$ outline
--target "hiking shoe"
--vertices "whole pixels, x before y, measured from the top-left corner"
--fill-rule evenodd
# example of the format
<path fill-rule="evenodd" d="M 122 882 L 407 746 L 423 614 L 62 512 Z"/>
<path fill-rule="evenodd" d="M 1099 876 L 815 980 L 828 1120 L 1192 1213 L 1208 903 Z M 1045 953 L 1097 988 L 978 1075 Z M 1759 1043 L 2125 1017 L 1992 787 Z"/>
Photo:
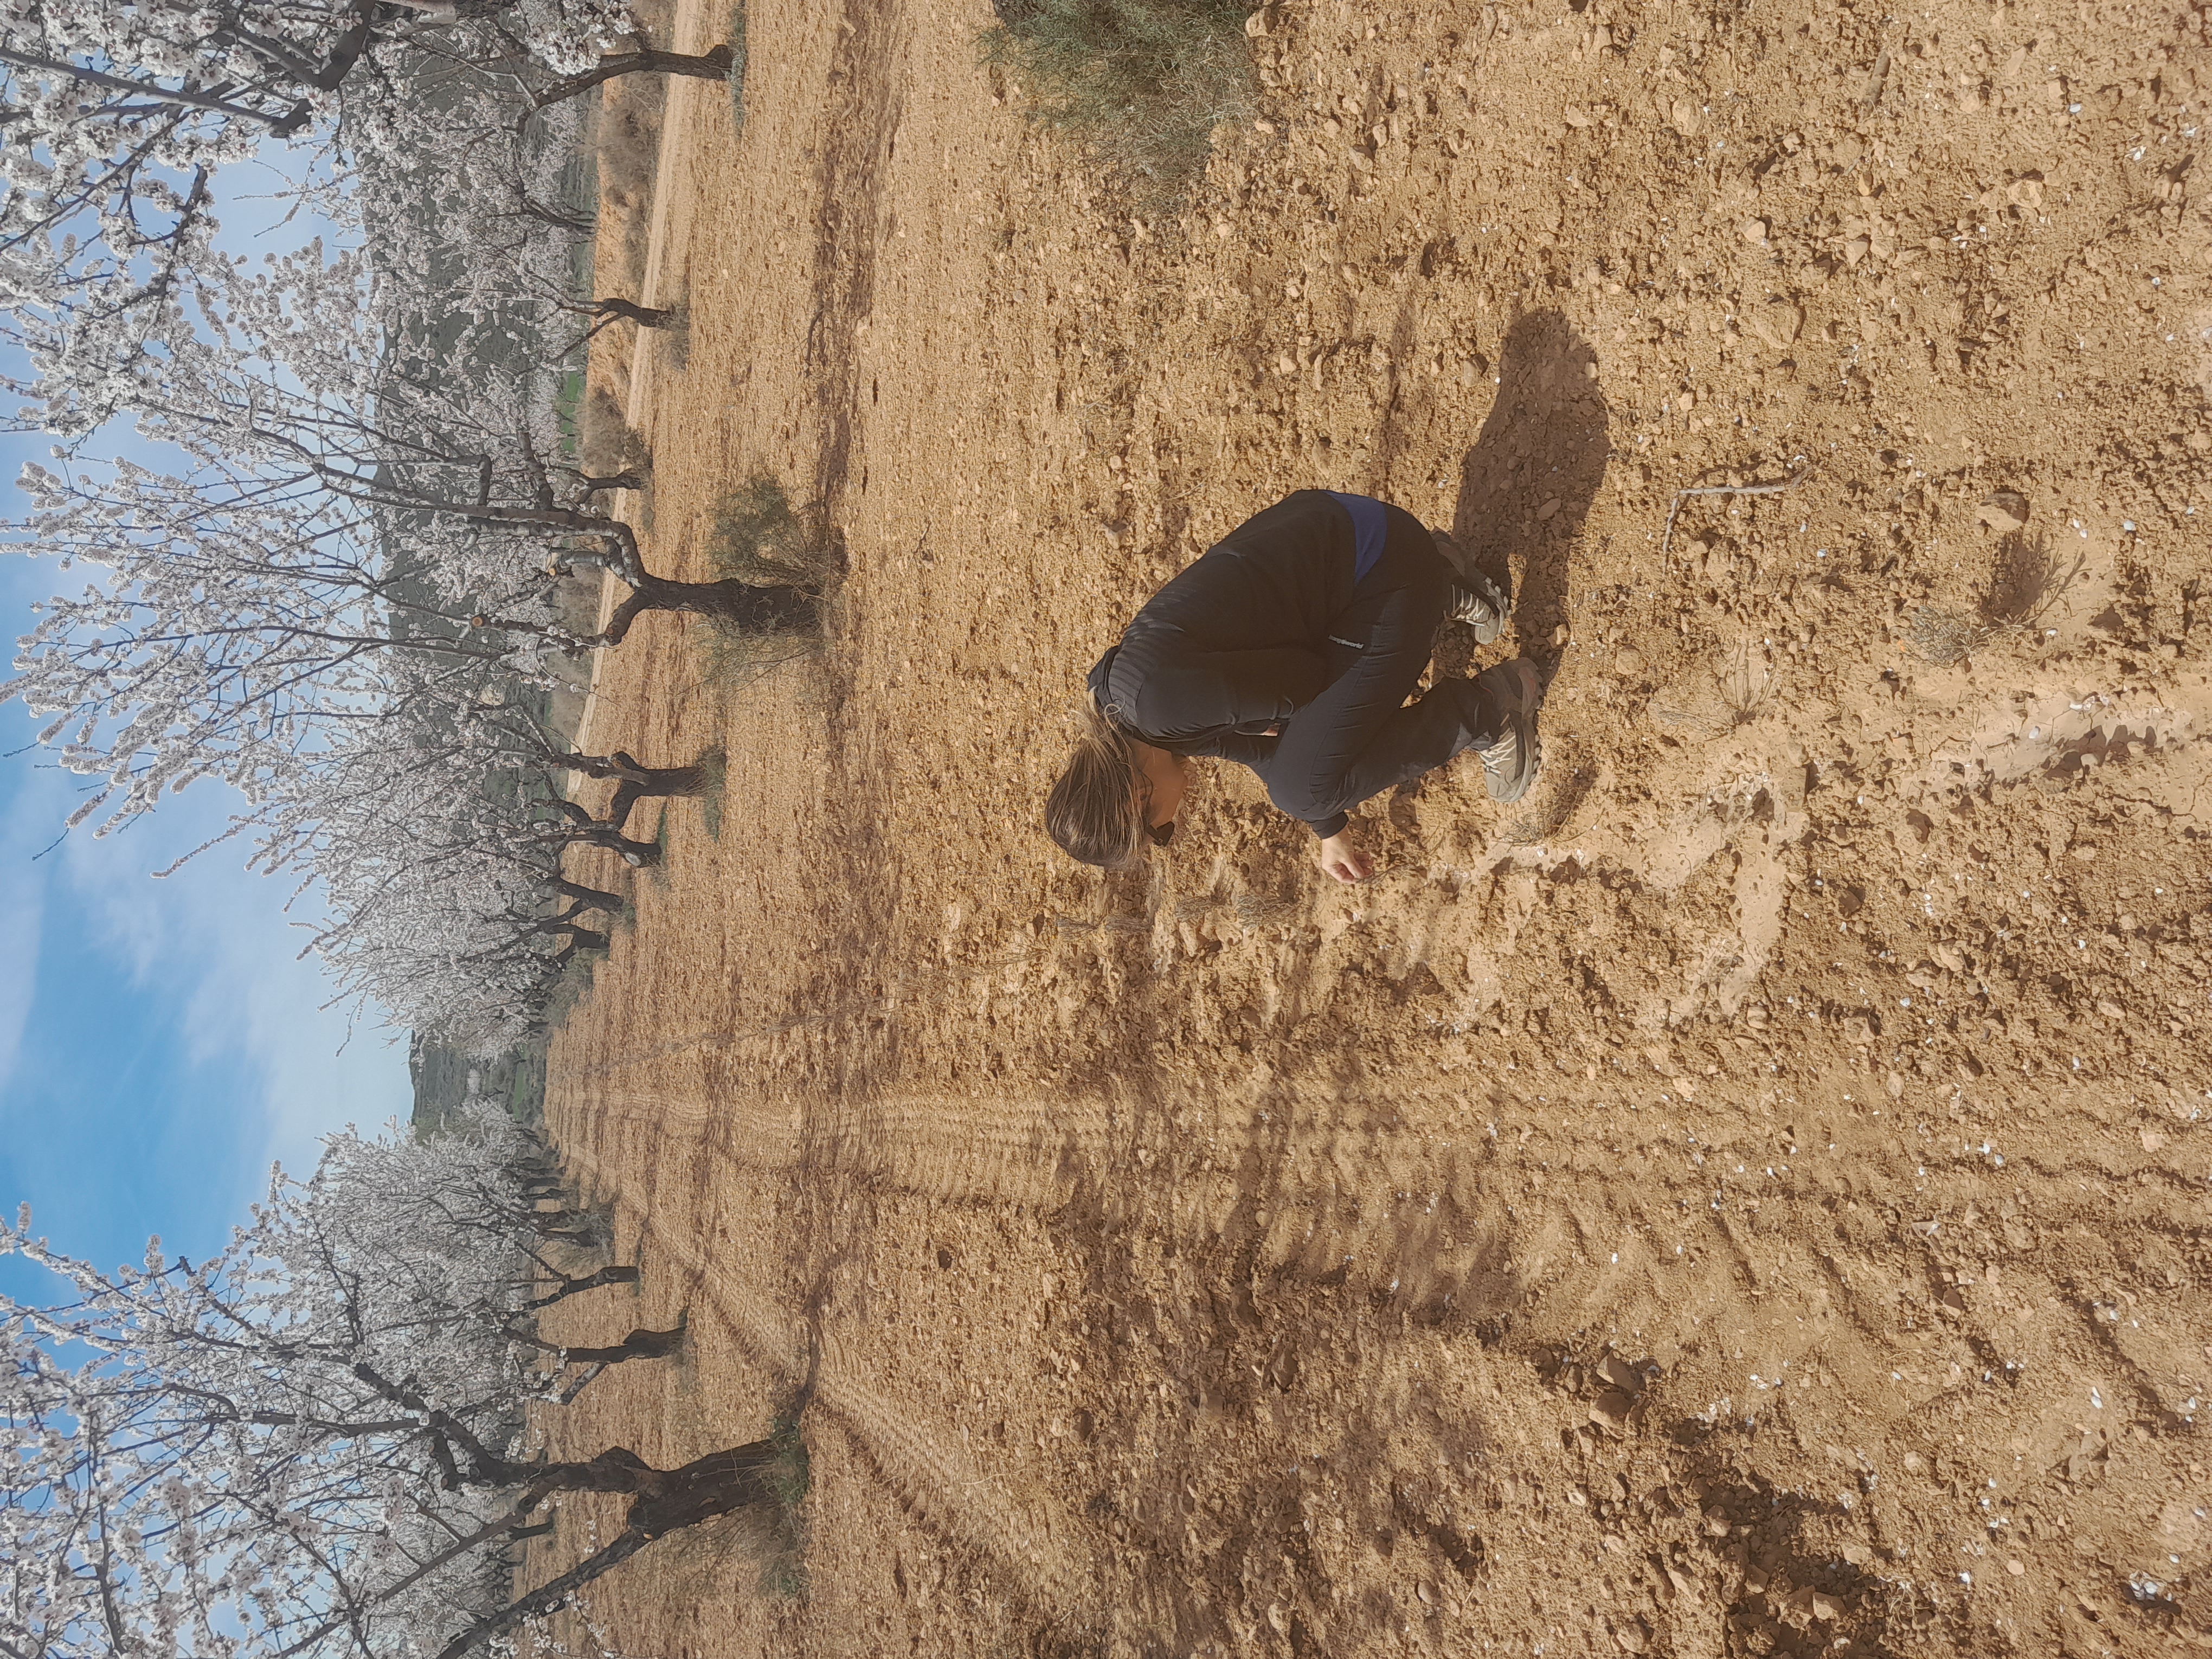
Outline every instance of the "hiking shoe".
<path fill-rule="evenodd" d="M 1492 744 L 1480 750 L 1487 793 L 1494 799 L 1504 804 L 1517 801 L 1525 794 L 1540 767 L 1540 743 L 1534 732 L 1534 718 L 1542 696 L 1535 665 L 1524 657 L 1491 667 L 1477 677 L 1477 684 L 1487 688 L 1498 704 L 1501 716 L 1501 732 Z"/>
<path fill-rule="evenodd" d="M 1447 619 L 1468 624 L 1477 641 L 1483 644 L 1494 642 L 1502 633 L 1511 608 L 1492 580 L 1479 573 L 1468 573 L 1463 582 L 1455 580 L 1448 586 Z"/>
<path fill-rule="evenodd" d="M 1431 531 L 1433 541 L 1454 574 L 1448 586 L 1446 619 L 1464 623 L 1471 628 L 1478 642 L 1486 644 L 1498 640 L 1512 610 L 1510 601 L 1489 577 L 1471 567 L 1462 547 L 1447 532 Z"/>

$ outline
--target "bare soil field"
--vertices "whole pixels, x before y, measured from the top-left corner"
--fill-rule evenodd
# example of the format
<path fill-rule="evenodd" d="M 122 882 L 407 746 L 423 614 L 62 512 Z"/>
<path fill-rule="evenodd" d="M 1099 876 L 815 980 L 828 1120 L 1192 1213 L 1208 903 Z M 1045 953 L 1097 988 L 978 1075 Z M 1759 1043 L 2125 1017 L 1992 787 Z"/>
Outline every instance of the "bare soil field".
<path fill-rule="evenodd" d="M 636 916 L 554 1043 L 549 1122 L 646 1267 L 643 1306 L 584 1310 L 576 1328 L 689 1311 L 690 1353 L 608 1377 L 541 1427 L 555 1444 L 678 1458 L 756 1436 L 796 1396 L 812 1467 L 795 1571 L 712 1528 L 659 1543 L 592 1589 L 573 1650 L 670 1655 L 2142 1654 L 2212 1648 L 2212 220 L 2194 163 L 2212 90 L 2212 13 L 2179 4 L 1363 6 L 1316 0 L 1255 16 L 1260 118 L 1229 130 L 1181 215 L 1144 222 L 978 58 L 981 4 L 751 4 L 743 131 L 720 87 L 671 88 L 645 294 L 689 306 L 689 334 L 620 343 L 655 483 L 638 508 L 658 568 L 702 576 L 722 493 L 762 471 L 826 507 L 848 562 L 817 652 L 744 672 L 696 624 L 652 616 L 599 664 L 586 740 L 663 764 L 724 753 L 721 799 L 665 806 L 666 866 L 634 877 Z M 1140 876 L 1101 876 L 1060 856 L 1038 822 L 1086 669 L 1153 587 L 1261 505 L 1315 483 L 1386 496 L 1458 535 L 1517 595 L 1508 639 L 1547 675 L 1545 775 L 1519 806 L 1494 807 L 1470 758 L 1364 810 L 1377 880 L 1338 890 L 1245 774 L 1199 762 L 1183 830 Z M 551 1573 L 590 1542 L 575 1510 L 526 1571 Z M 723 20 L 684 6 L 674 44 L 711 46 Z M 1446 633 L 1434 672 L 1470 672 L 1470 642 Z"/>

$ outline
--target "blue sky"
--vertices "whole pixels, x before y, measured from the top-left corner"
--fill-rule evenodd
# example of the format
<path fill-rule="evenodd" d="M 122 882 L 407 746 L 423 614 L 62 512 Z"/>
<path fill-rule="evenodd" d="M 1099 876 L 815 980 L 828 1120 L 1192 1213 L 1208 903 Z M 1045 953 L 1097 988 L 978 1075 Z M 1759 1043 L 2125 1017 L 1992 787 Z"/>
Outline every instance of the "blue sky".
<path fill-rule="evenodd" d="M 297 960 L 312 896 L 288 916 L 283 909 L 293 884 L 244 872 L 245 846 L 229 843 L 159 881 L 149 873 L 222 830 L 237 798 L 219 785 L 197 784 L 129 830 L 95 840 L 92 823 L 39 857 L 58 835 L 82 783 L 37 748 L 0 757 L 0 1203 L 11 1218 L 17 1203 L 33 1205 L 35 1228 L 58 1248 L 106 1266 L 138 1259 L 150 1233 L 195 1259 L 221 1243 L 264 1188 L 271 1160 L 305 1172 L 322 1133 L 350 1121 L 372 1128 L 411 1107 L 404 1041 L 372 1024 L 349 1040 L 343 1011 L 322 1011 L 330 991 L 313 961 Z M 0 552 L 0 639 L 13 656 L 13 639 L 28 630 L 31 604 L 85 574 Z M 268 190 L 268 179 L 233 176 L 222 240 L 239 249 L 270 246 L 255 240 L 272 211 L 246 192 Z M 52 1282 L 16 1258 L 0 1257 L 0 1293 L 38 1299 Z M 45 443 L 0 436 L 0 489 L 13 495 L 13 480 L 24 459 L 45 459 Z M 0 751 L 26 750 L 38 726 L 17 703 L 0 704 Z M 21 497 L 0 501 L 0 519 L 21 511 Z M 314 226 L 283 232 L 286 243 L 314 234 Z"/>

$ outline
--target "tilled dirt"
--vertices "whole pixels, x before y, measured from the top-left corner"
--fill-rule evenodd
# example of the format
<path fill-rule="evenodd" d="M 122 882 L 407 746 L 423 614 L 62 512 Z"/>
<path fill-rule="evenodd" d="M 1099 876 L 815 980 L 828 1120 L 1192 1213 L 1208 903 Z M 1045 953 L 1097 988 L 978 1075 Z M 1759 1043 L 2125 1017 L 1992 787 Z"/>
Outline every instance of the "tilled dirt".
<path fill-rule="evenodd" d="M 651 302 L 687 301 L 689 337 L 638 343 L 653 559 L 702 575 L 720 493 L 762 470 L 825 504 L 849 563 L 818 653 L 751 669 L 696 629 L 652 617 L 601 664 L 587 738 L 659 763 L 725 751 L 723 795 L 665 810 L 666 867 L 635 877 L 636 915 L 554 1048 L 550 1122 L 647 1267 L 641 1302 L 577 1312 L 578 1328 L 690 1310 L 692 1356 L 626 1368 L 542 1425 L 555 1443 L 677 1457 L 757 1434 L 803 1385 L 812 1477 L 796 1571 L 711 1534 L 660 1543 L 598 1586 L 569 1638 L 630 1654 L 2130 1653 L 2212 1646 L 2212 1491 L 2200 1418 L 2212 1403 L 2212 868 L 2206 518 L 2212 517 L 2212 228 L 2192 162 L 2212 77 L 2206 13 L 2171 6 L 1699 9 L 1285 6 L 1255 20 L 1263 118 L 1218 135 L 1211 172 L 1180 222 L 1135 218 L 977 62 L 980 7 L 791 7 L 752 5 L 743 136 L 717 87 L 672 90 Z M 1037 827 L 1085 671 L 1151 589 L 1252 510 L 1309 483 L 1383 495 L 1455 533 L 1516 592 L 1514 649 L 1546 672 L 1545 775 L 1518 807 L 1495 808 L 1469 760 L 1365 809 L 1378 880 L 1338 890 L 1244 774 L 1200 762 L 1184 829 L 1141 876 L 1102 877 L 1065 861 Z M 578 1510 L 532 1577 L 586 1546 Z M 1471 641 L 1448 631 L 1435 672 L 1470 672 Z M 712 45 L 711 21 L 681 9 L 677 44 Z"/>

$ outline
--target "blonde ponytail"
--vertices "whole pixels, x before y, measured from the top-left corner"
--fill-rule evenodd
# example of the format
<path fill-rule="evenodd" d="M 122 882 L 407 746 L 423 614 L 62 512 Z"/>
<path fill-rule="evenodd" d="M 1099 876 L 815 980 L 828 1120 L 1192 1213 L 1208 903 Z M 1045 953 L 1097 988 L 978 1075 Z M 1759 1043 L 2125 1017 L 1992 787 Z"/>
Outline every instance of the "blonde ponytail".
<path fill-rule="evenodd" d="M 1139 763 L 1129 737 L 1113 724 L 1093 696 L 1087 696 L 1082 714 L 1083 729 L 1074 750 L 1048 796 L 1044 823 L 1050 838 L 1079 861 L 1111 870 L 1126 870 L 1139 862 L 1146 829 L 1137 798 Z"/>

